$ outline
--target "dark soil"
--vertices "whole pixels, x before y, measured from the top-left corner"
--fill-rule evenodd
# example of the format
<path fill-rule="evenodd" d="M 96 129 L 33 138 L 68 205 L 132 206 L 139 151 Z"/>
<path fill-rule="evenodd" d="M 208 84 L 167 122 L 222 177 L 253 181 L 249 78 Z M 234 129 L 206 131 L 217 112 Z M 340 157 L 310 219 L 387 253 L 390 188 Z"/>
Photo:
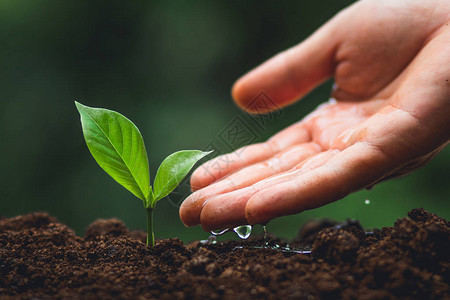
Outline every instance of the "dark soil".
<path fill-rule="evenodd" d="M 90 225 L 84 238 L 77 237 L 71 229 L 44 213 L 35 213 L 8 219 L 0 219 L 0 299 L 112 299 L 146 299 L 151 298 L 174 299 L 341 299 L 450 299 L 450 229 L 448 221 L 420 209 L 409 212 L 409 218 L 399 219 L 394 226 L 375 231 L 367 235 L 356 221 L 337 224 L 329 220 L 310 222 L 301 229 L 298 237 L 291 245 L 312 246 L 312 254 L 292 254 L 269 249 L 256 249 L 251 246 L 264 244 L 263 239 L 246 242 L 233 241 L 203 246 L 196 242 L 185 247 L 179 239 L 160 240 L 154 248 L 144 246 L 144 232 L 130 232 L 120 220 L 99 220 Z M 273 239 L 270 244 L 283 242 Z"/>

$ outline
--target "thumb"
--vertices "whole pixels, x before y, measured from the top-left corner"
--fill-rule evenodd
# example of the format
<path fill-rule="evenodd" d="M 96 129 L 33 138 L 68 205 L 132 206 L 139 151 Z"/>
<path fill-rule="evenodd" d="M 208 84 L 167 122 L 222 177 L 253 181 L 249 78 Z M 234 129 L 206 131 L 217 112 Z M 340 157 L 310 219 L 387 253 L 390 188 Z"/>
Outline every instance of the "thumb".
<path fill-rule="evenodd" d="M 320 28 L 306 40 L 295 46 L 278 54 L 243 76 L 234 85 L 232 89 L 232 95 L 237 105 L 248 112 L 255 113 L 264 113 L 281 108 L 294 102 L 306 94 L 333 74 L 334 70 L 334 62 L 335 50 L 338 44 L 336 35 L 334 34 L 337 18 L 335 17 Z"/>

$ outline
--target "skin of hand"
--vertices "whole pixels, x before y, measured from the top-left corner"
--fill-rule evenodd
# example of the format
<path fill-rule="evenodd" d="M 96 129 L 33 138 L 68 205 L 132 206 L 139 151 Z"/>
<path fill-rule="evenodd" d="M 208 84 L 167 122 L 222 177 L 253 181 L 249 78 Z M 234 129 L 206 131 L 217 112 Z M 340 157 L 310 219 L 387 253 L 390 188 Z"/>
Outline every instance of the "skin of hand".
<path fill-rule="evenodd" d="M 201 224 L 204 230 L 224 229 L 244 224 L 264 224 L 274 218 L 316 208 L 337 200 L 357 190 L 370 187 L 383 180 L 404 175 L 426 163 L 449 143 L 450 135 L 450 2 L 446 0 L 362 0 L 343 10 L 303 42 L 273 57 L 238 80 L 233 87 L 232 95 L 238 105 L 250 112 L 255 112 L 249 103 L 262 91 L 273 101 L 275 109 L 289 105 L 332 76 L 337 84 L 330 101 L 320 106 L 306 118 L 280 132 L 265 142 L 248 146 L 233 153 L 218 157 L 199 167 L 191 177 L 192 194 L 184 201 L 180 209 L 180 218 L 187 227 Z"/>

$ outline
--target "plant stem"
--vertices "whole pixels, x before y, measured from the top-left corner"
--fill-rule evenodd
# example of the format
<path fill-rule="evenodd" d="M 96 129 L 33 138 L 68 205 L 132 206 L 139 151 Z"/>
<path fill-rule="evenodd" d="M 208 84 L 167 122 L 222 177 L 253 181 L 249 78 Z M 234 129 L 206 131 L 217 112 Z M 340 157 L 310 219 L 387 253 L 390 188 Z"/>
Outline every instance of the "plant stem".
<path fill-rule="evenodd" d="M 155 246 L 155 242 L 153 230 L 153 210 L 152 208 L 148 208 L 146 209 L 147 215 L 147 245 Z"/>

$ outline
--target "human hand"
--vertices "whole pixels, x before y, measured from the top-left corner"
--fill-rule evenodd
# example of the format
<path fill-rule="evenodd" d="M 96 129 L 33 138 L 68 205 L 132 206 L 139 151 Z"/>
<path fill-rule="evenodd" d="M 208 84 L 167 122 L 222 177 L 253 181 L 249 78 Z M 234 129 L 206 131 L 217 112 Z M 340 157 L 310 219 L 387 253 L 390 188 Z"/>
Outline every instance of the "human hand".
<path fill-rule="evenodd" d="M 303 120 L 280 132 L 264 143 L 251 145 L 223 157 L 216 158 L 199 167 L 192 175 L 191 185 L 194 192 L 183 203 L 180 209 L 180 218 L 187 227 L 201 224 L 204 230 L 222 229 L 244 224 L 265 223 L 276 217 L 297 213 L 333 202 L 359 189 L 370 187 L 383 180 L 403 175 L 425 164 L 449 143 L 450 132 L 450 3 L 446 0 L 420 1 L 404 0 L 358 1 L 338 14 L 302 43 L 279 54 L 245 75 L 235 83 L 232 93 L 237 105 L 252 112 L 251 102 L 262 90 L 272 99 L 277 107 L 283 107 L 297 100 L 332 75 L 337 86 L 332 95 L 334 99 L 318 108 Z M 222 161 L 230 162 L 220 168 L 210 168 Z"/>

